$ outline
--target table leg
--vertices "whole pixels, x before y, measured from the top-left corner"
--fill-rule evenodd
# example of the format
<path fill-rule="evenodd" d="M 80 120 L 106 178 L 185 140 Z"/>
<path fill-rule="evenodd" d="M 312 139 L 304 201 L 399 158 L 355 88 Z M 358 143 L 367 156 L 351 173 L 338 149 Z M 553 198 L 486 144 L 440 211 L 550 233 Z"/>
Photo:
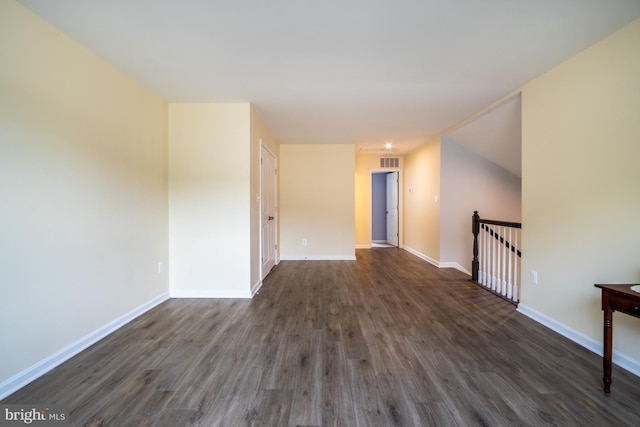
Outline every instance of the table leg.
<path fill-rule="evenodd" d="M 603 366 L 603 373 L 604 391 L 610 394 L 612 366 L 612 317 L 613 311 L 607 307 L 604 311 L 604 343 Z"/>

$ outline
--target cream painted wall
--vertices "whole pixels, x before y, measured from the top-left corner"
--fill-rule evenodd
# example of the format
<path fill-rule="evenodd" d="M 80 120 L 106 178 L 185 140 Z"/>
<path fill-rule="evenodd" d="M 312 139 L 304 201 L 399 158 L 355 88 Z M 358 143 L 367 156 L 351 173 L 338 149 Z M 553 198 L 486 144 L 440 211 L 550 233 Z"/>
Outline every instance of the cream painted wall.
<path fill-rule="evenodd" d="M 260 202 L 260 186 L 261 172 L 260 165 L 261 143 L 278 158 L 279 154 L 279 146 L 255 109 L 251 106 L 250 113 L 250 164 L 251 186 L 249 194 L 250 214 L 250 219 L 251 223 L 250 230 L 251 252 L 250 256 L 251 262 L 251 276 L 250 280 L 252 291 L 260 286 L 261 279 L 260 275 L 261 261 L 261 257 Z"/>
<path fill-rule="evenodd" d="M 280 145 L 280 238 L 282 259 L 353 259 L 355 255 L 355 150 L 353 145 L 332 144 L 284 145 Z M 307 245 L 303 246 L 301 242 L 303 238 L 307 238 Z"/>
<path fill-rule="evenodd" d="M 526 85 L 522 90 L 523 130 L 523 223 L 524 245 L 523 271 L 527 276 L 530 270 L 538 271 L 539 283 L 535 286 L 525 279 L 522 291 L 522 304 L 598 342 L 602 341 L 602 313 L 600 309 L 600 294 L 593 283 L 640 283 L 640 221 L 640 189 L 640 19 Z M 614 348 L 640 364 L 640 324 L 637 319 L 617 313 L 614 317 Z"/>
<path fill-rule="evenodd" d="M 430 141 L 405 157 L 404 168 L 404 186 L 403 190 L 404 202 L 404 248 L 423 257 L 432 262 L 438 262 L 440 258 L 440 203 L 435 201 L 435 196 L 440 197 L 440 163 L 441 143 L 439 138 Z"/>
<path fill-rule="evenodd" d="M 372 172 L 386 172 L 391 170 L 380 168 L 380 156 L 358 155 L 356 159 L 355 184 L 355 211 L 356 219 L 355 223 L 356 237 L 356 247 L 363 248 L 371 247 L 371 240 L 372 228 L 371 217 L 372 199 L 371 176 Z M 401 171 L 404 165 L 404 157 L 399 157 L 399 170 Z M 402 182 L 401 182 L 399 191 L 402 192 Z M 400 246 L 403 242 L 401 234 Z M 400 225 L 400 232 L 404 228 Z M 401 180 L 404 178 L 401 172 Z M 401 201 L 401 193 L 399 196 Z M 401 217 L 400 222 L 403 222 Z"/>
<path fill-rule="evenodd" d="M 206 297 L 250 297 L 252 269 L 251 254 L 251 201 L 254 196 L 251 192 L 250 129 L 250 105 L 245 103 L 232 104 L 169 104 L 169 231 L 170 236 L 171 296 Z"/>
<path fill-rule="evenodd" d="M 470 274 L 473 245 L 473 236 L 471 230 L 471 218 L 475 209 L 484 218 L 515 222 L 521 222 L 521 179 L 485 158 L 472 152 L 458 143 L 445 137 L 442 141 L 441 150 L 441 190 L 442 198 L 440 202 L 441 227 L 441 245 L 440 262 L 462 269 Z"/>
<path fill-rule="evenodd" d="M 0 260 L 0 384 L 18 376 L 54 354 L 128 313 L 169 292 L 168 272 L 158 273 L 158 262 L 168 263 L 167 200 L 167 103 L 145 89 L 14 1 L 2 1 L 0 5 L 0 184 Z"/>

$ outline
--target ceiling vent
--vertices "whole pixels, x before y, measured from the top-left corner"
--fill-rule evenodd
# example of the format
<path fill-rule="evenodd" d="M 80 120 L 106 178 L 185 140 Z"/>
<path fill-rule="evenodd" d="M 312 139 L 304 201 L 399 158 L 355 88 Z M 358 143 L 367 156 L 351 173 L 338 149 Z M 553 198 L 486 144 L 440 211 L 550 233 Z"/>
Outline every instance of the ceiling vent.
<path fill-rule="evenodd" d="M 398 168 L 399 166 L 399 158 L 397 157 L 383 157 L 385 158 L 380 158 L 380 167 L 383 168 Z"/>

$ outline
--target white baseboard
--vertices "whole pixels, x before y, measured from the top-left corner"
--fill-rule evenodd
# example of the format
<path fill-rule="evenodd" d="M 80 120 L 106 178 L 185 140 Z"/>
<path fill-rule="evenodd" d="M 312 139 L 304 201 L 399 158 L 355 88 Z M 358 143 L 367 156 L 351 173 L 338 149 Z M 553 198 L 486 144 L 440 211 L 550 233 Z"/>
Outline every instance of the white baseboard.
<path fill-rule="evenodd" d="M 407 246 L 404 246 L 404 250 L 412 254 L 437 267 L 441 267 L 440 266 L 438 261 Z"/>
<path fill-rule="evenodd" d="M 440 268 L 453 268 L 466 274 L 470 276 L 471 276 L 471 273 L 460 265 L 459 263 L 455 262 L 440 262 L 439 265 Z"/>
<path fill-rule="evenodd" d="M 471 273 L 464 268 L 457 262 L 441 262 L 434 259 L 426 255 L 421 253 L 418 251 L 407 246 L 405 246 L 401 248 L 412 254 L 422 259 L 439 268 L 453 268 L 458 270 L 466 274 L 471 275 Z"/>
<path fill-rule="evenodd" d="M 601 356 L 603 355 L 603 343 L 579 332 L 523 304 L 519 304 L 517 310 L 519 312 L 543 325 L 587 349 Z M 640 361 L 631 358 L 615 350 L 612 355 L 612 362 L 637 376 L 640 376 Z"/>
<path fill-rule="evenodd" d="M 281 256 L 281 260 L 295 261 L 306 260 L 348 260 L 355 261 L 357 256 L 353 255 L 338 255 L 314 256 L 310 255 L 308 256 Z"/>
<path fill-rule="evenodd" d="M 247 292 L 237 291 L 228 291 L 206 290 L 171 290 L 170 293 L 171 298 L 209 298 L 213 299 L 246 298 L 252 298 L 251 291 Z"/>
<path fill-rule="evenodd" d="M 105 337 L 161 303 L 169 299 L 169 293 L 166 292 L 127 313 L 69 345 L 5 381 L 0 384 L 0 400 L 1 400 L 55 368 Z"/>
<path fill-rule="evenodd" d="M 261 280 L 251 286 L 251 297 L 253 298 L 258 292 L 262 286 L 263 285 L 263 281 Z"/>

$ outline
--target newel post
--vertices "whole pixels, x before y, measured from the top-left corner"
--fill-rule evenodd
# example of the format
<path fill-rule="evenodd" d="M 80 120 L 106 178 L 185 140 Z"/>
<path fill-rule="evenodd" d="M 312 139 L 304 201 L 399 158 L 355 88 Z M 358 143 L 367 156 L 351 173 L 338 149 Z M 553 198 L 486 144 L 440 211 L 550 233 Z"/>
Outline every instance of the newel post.
<path fill-rule="evenodd" d="M 474 211 L 472 218 L 472 232 L 474 237 L 473 244 L 472 274 L 472 282 L 478 282 L 479 267 L 478 252 L 478 236 L 480 228 L 480 219 L 478 211 Z"/>

